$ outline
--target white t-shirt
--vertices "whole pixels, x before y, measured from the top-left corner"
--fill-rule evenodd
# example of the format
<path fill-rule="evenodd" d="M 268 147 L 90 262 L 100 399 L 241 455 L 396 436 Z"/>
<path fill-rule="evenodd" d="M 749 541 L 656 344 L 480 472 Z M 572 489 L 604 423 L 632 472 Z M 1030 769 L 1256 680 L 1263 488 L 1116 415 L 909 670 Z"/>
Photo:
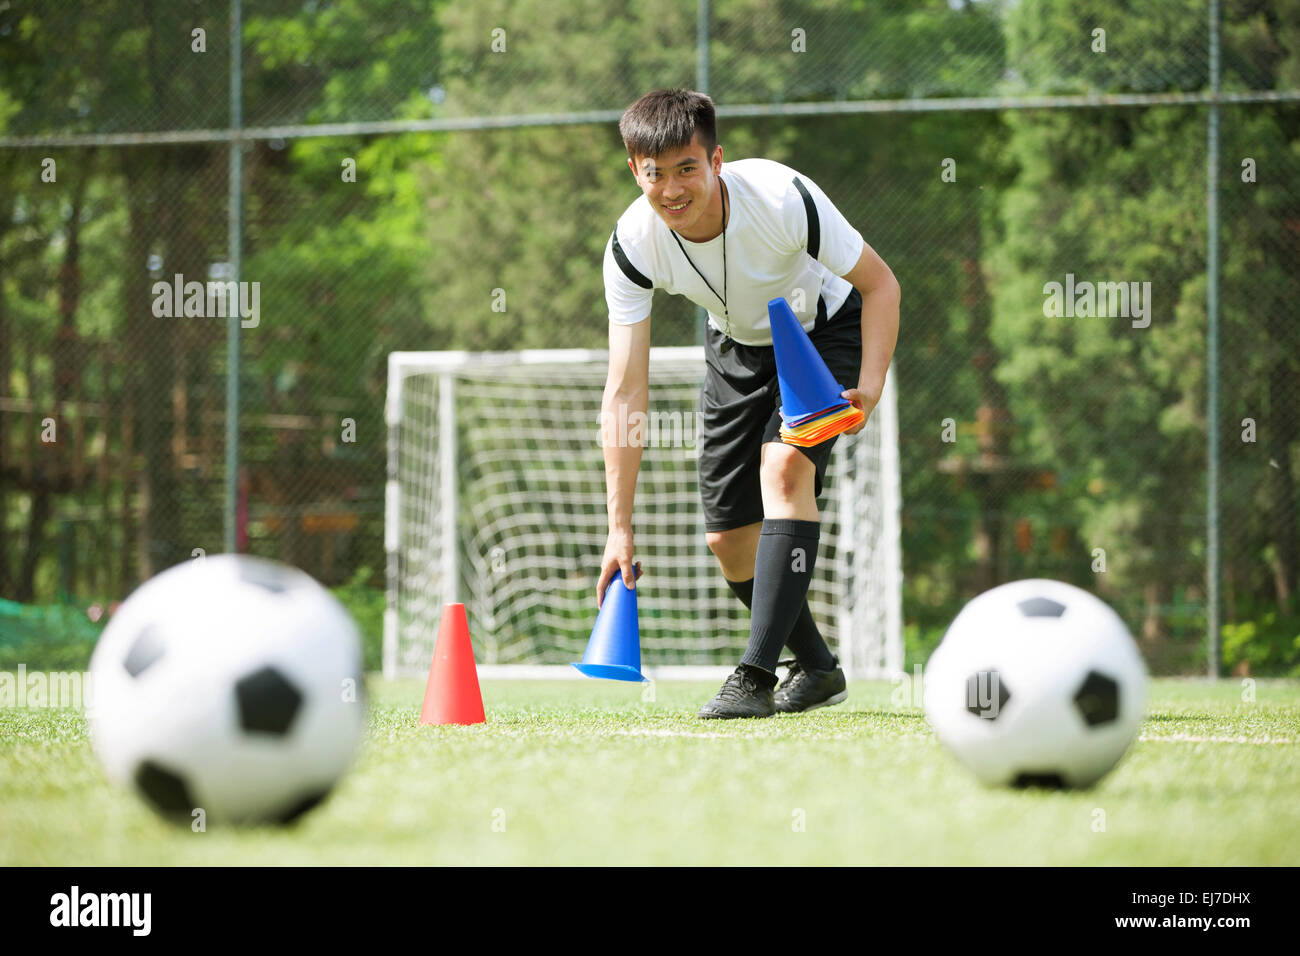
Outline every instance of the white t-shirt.
<path fill-rule="evenodd" d="M 727 187 L 729 214 L 726 229 L 726 295 L 731 335 L 738 343 L 754 346 L 772 345 L 767 302 L 784 296 L 808 332 L 814 328 L 819 297 L 824 298 L 827 315 L 834 315 L 853 288 L 841 277 L 856 266 L 865 244 L 862 237 L 812 180 L 779 163 L 758 157 L 722 164 L 721 177 Z M 626 209 L 605 248 L 603 272 L 610 322 L 632 325 L 650 316 L 654 288 L 684 296 L 709 311 L 709 323 L 723 333 L 728 329 L 724 320 L 722 234 L 706 242 L 693 242 L 679 236 L 680 249 L 671 231 L 643 194 Z M 796 176 L 815 204 L 818 217 L 818 252 L 815 260 L 808 254 L 809 216 Z M 619 264 L 613 248 L 615 235 L 632 275 Z M 699 269 L 718 292 L 713 292 L 695 269 Z"/>

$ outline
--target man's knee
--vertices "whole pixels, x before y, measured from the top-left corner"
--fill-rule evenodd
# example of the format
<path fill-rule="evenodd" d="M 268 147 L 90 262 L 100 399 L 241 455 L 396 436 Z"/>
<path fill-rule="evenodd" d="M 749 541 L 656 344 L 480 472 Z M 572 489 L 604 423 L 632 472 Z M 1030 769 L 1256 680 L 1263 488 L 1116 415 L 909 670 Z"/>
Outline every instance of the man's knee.
<path fill-rule="evenodd" d="M 706 532 L 706 541 L 710 549 L 714 553 L 725 576 L 730 580 L 737 581 L 747 580 L 753 577 L 754 561 L 759 533 L 762 526 L 761 522 L 723 531 Z"/>
<path fill-rule="evenodd" d="M 760 480 L 765 492 L 778 499 L 790 501 L 812 489 L 815 483 L 816 468 L 812 461 L 794 447 L 770 442 L 766 447 L 760 470 Z"/>
<path fill-rule="evenodd" d="M 740 556 L 743 549 L 744 537 L 741 529 L 733 529 L 725 531 L 714 531 L 706 532 L 706 543 L 713 554 L 725 564 Z"/>

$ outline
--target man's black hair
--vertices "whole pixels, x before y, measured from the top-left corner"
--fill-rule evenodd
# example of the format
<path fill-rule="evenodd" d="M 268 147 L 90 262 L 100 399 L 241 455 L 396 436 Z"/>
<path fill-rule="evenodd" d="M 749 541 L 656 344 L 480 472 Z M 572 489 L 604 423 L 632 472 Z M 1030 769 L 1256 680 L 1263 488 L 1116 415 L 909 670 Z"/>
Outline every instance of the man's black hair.
<path fill-rule="evenodd" d="M 697 133 L 706 153 L 706 160 L 712 157 L 717 143 L 714 103 L 708 95 L 690 90 L 676 88 L 651 91 L 641 97 L 625 111 L 620 121 L 619 128 L 630 158 L 635 162 L 638 157 L 656 158 L 668 152 L 688 146 Z"/>

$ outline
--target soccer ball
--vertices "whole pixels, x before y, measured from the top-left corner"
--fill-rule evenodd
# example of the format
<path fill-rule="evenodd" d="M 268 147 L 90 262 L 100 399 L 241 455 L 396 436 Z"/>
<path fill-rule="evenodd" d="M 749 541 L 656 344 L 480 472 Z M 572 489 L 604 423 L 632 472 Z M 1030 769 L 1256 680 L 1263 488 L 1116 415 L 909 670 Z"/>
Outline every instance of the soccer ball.
<path fill-rule="evenodd" d="M 1146 671 L 1135 644 L 1122 620 L 1104 601 L 1076 587 L 1052 580 L 1034 579 L 1005 584 L 977 596 L 960 611 L 928 663 L 924 675 L 925 712 L 938 737 L 965 766 L 987 785 L 1059 787 L 1090 787 L 1116 765 L 1134 739 L 1145 710 Z"/>
<path fill-rule="evenodd" d="M 307 574 L 280 564 L 244 556 L 222 555 L 192 560 L 164 572 L 144 584 L 125 601 L 97 643 L 90 667 L 93 696 L 88 715 L 93 748 L 112 780 L 132 788 L 162 816 L 188 823 L 197 818 L 235 823 L 290 822 L 321 802 L 352 762 L 363 731 L 365 708 L 360 643 L 355 624 L 339 602 Z"/>

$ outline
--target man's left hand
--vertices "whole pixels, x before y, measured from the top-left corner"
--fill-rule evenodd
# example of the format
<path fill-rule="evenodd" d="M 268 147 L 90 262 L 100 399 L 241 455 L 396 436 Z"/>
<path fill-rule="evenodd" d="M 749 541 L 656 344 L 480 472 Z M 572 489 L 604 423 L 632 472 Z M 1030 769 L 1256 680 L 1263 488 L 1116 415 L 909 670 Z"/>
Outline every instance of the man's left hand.
<path fill-rule="evenodd" d="M 879 393 L 856 388 L 850 388 L 841 393 L 841 397 L 848 400 L 856 407 L 864 412 L 864 419 L 853 427 L 843 433 L 850 435 L 856 434 L 862 430 L 879 400 Z"/>

